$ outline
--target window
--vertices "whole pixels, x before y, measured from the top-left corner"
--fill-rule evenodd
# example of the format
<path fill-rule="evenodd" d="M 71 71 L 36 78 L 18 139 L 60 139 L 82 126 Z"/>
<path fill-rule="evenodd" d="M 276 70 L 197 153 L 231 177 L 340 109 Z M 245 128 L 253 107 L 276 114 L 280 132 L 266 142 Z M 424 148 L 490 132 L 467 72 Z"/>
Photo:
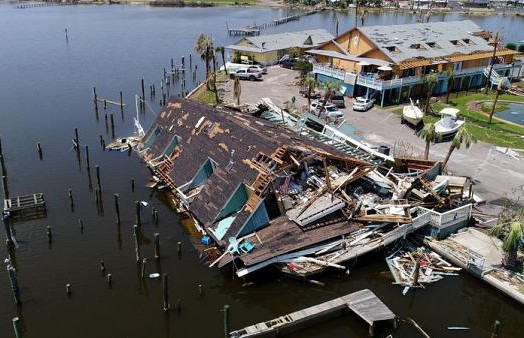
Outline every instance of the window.
<path fill-rule="evenodd" d="M 457 40 L 450 40 L 450 43 L 455 46 L 459 47 L 463 45 Z"/>
<path fill-rule="evenodd" d="M 462 40 L 465 44 L 470 45 L 475 45 L 475 44 L 471 39 L 467 38 Z"/>
<path fill-rule="evenodd" d="M 154 142 L 161 131 L 161 130 L 160 126 L 157 126 L 144 143 L 144 148 L 149 148 Z"/>
<path fill-rule="evenodd" d="M 426 50 L 426 48 L 419 43 L 415 44 L 410 45 L 411 50 L 412 49 L 421 50 Z"/>
<path fill-rule="evenodd" d="M 179 137 L 175 135 L 171 140 L 171 141 L 164 151 L 163 154 L 169 157 L 172 154 L 179 142 Z"/>
<path fill-rule="evenodd" d="M 388 46 L 384 48 L 388 49 L 387 50 L 393 53 L 400 53 L 400 50 L 395 46 Z"/>
<path fill-rule="evenodd" d="M 440 45 L 439 45 L 435 42 L 428 42 L 427 44 L 430 48 L 437 49 L 441 49 Z"/>

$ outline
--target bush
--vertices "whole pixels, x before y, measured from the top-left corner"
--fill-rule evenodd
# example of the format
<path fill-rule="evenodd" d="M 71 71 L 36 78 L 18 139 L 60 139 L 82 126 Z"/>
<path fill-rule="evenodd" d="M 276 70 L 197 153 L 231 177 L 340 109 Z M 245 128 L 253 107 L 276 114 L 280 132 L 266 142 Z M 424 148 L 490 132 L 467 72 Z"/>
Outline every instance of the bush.
<path fill-rule="evenodd" d="M 522 44 L 518 46 L 518 51 L 520 52 L 524 52 L 524 44 Z"/>
<path fill-rule="evenodd" d="M 507 43 L 505 47 L 512 50 L 516 50 L 517 48 L 516 44 L 514 43 Z"/>

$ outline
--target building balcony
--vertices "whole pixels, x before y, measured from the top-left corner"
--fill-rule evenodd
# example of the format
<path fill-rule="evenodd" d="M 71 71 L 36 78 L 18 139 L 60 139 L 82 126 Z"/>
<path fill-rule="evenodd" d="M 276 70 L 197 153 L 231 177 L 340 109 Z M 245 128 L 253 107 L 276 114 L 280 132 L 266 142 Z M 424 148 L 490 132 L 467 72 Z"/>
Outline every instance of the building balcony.
<path fill-rule="evenodd" d="M 313 72 L 317 74 L 321 74 L 327 76 L 340 80 L 344 80 L 344 78 L 346 71 L 339 69 L 334 68 L 328 65 L 318 64 L 314 64 L 313 67 Z"/>

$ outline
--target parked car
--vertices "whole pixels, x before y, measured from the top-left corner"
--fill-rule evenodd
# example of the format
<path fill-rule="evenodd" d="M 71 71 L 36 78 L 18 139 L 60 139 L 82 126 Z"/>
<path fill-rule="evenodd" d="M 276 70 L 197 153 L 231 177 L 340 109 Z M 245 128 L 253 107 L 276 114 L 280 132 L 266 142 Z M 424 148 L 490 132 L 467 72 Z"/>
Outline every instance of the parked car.
<path fill-rule="evenodd" d="M 356 111 L 366 111 L 373 107 L 375 99 L 367 99 L 363 97 L 356 97 L 353 104 L 353 110 Z"/>
<path fill-rule="evenodd" d="M 320 100 L 316 100 L 312 102 L 310 106 L 310 110 L 318 113 L 321 108 L 322 108 L 323 102 Z M 324 107 L 326 111 L 333 110 L 338 110 L 338 108 L 333 104 L 328 102 Z"/>
<path fill-rule="evenodd" d="M 280 61 L 280 66 L 284 68 L 293 69 L 294 69 L 296 63 L 296 59 L 294 58 L 289 58 Z"/>
<path fill-rule="evenodd" d="M 251 72 L 246 68 L 242 68 L 233 73 L 230 74 L 230 78 L 233 79 L 237 77 L 242 80 L 249 80 L 253 81 L 258 80 L 262 78 L 262 73 L 260 72 Z"/>
<path fill-rule="evenodd" d="M 330 99 L 330 102 L 334 104 L 338 107 L 340 108 L 344 108 L 345 106 L 345 104 L 344 95 L 340 93 L 336 93 L 332 95 Z"/>
<path fill-rule="evenodd" d="M 259 72 L 263 74 L 267 74 L 267 68 L 259 65 L 252 65 L 248 67 L 247 68 L 250 73 L 254 73 Z"/>

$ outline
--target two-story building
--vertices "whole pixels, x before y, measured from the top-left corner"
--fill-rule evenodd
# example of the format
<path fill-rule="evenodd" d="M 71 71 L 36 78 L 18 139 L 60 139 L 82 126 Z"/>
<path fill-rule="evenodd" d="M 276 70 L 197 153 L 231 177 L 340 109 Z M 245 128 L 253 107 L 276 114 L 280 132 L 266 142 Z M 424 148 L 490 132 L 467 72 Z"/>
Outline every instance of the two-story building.
<path fill-rule="evenodd" d="M 511 78 L 518 76 L 522 63 L 513 59 L 518 52 L 505 48 L 502 43 L 498 43 L 495 51 L 495 43 L 493 35 L 469 20 L 463 21 L 438 22 L 380 26 L 356 27 L 342 34 L 318 48 L 307 52 L 315 56 L 316 62 L 313 68 L 316 77 L 321 81 L 331 80 L 340 82 L 342 92 L 348 96 L 361 96 L 372 97 L 382 104 L 389 102 L 402 102 L 414 98 L 426 96 L 426 87 L 423 82 L 424 75 L 434 72 L 438 78 L 438 83 L 433 89 L 433 95 L 445 94 L 448 89 L 449 72 L 453 73 L 453 91 L 484 86 L 488 72 L 488 68 L 495 52 L 494 66 L 491 81 L 495 85 L 501 75 Z"/>

